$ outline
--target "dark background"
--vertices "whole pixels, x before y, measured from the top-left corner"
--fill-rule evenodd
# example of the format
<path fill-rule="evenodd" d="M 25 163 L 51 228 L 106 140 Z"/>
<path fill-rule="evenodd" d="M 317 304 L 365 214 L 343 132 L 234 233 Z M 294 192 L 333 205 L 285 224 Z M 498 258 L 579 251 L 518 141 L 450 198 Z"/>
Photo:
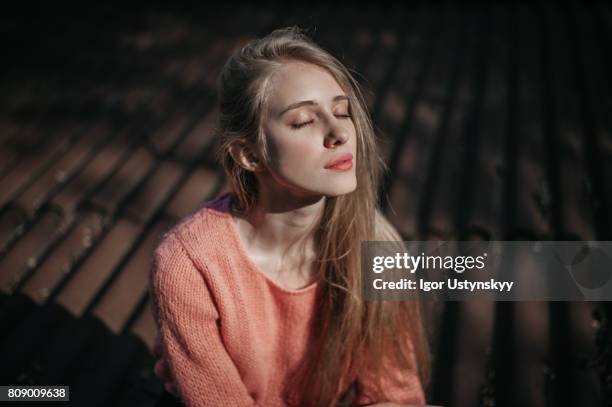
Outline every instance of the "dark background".
<path fill-rule="evenodd" d="M 84 5 L 74 9 L 28 5 L 1 15 L 2 64 L 0 90 L 0 384 L 70 385 L 72 405 L 154 406 L 170 400 L 152 371 L 155 330 L 146 286 L 152 253 L 162 233 L 203 202 L 227 190 L 221 169 L 213 160 L 216 74 L 234 47 L 277 28 L 296 24 L 355 71 L 368 91 L 370 109 L 390 171 L 383 180 L 381 206 L 406 239 L 575 240 L 612 240 L 612 75 L 612 10 L 608 5 L 484 3 L 459 6 L 449 3 L 342 5 L 306 4 L 300 6 L 273 3 L 257 6 Z M 610 404 L 612 387 L 609 303 L 567 302 L 495 303 L 451 302 L 432 307 L 428 318 L 434 357 L 434 380 L 428 391 L 430 403 L 452 406 L 594 406 Z"/>

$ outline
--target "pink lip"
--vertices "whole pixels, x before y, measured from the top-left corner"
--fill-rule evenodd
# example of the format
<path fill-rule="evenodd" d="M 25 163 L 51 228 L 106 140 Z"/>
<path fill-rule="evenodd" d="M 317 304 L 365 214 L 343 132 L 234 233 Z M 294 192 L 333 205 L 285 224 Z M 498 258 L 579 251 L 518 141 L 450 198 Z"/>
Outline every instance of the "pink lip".
<path fill-rule="evenodd" d="M 350 169 L 352 166 L 352 161 L 353 155 L 349 153 L 340 156 L 337 158 L 327 163 L 324 168 L 329 169 Z"/>

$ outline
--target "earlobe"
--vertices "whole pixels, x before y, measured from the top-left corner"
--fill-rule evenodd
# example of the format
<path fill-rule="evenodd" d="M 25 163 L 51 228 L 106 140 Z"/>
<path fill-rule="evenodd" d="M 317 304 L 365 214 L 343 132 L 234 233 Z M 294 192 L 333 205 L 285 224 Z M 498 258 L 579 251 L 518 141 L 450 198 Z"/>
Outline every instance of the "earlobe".
<path fill-rule="evenodd" d="M 251 152 L 249 148 L 245 143 L 240 141 L 237 141 L 231 145 L 230 144 L 229 150 L 230 154 L 236 162 L 239 165 L 246 170 L 256 172 L 261 169 L 260 163 L 256 156 Z"/>
<path fill-rule="evenodd" d="M 250 169 L 254 172 L 260 172 L 264 170 L 264 167 L 260 161 L 254 156 L 250 156 L 249 159 L 250 165 L 252 169 Z"/>

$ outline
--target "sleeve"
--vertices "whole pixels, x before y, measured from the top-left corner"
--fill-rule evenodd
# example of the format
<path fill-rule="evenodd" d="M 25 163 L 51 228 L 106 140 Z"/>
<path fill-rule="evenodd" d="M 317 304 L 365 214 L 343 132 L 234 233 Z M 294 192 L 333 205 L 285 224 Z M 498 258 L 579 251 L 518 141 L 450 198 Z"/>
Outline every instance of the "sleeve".
<path fill-rule="evenodd" d="M 396 380 L 391 380 L 386 377 L 382 379 L 383 396 L 377 396 L 375 384 L 372 377 L 366 373 L 358 374 L 356 381 L 357 387 L 355 400 L 353 406 L 365 406 L 376 403 L 385 402 L 419 405 L 425 405 L 426 403 L 424 392 L 421 381 L 415 369 L 401 369 L 395 366 L 389 366 L 388 370 Z M 413 366 L 416 366 L 416 359 L 413 351 L 410 353 Z"/>
<path fill-rule="evenodd" d="M 236 367 L 224 345 L 218 327 L 219 316 L 204 278 L 188 255 L 179 239 L 171 234 L 166 234 L 154 253 L 149 283 L 154 315 L 163 349 L 172 375 L 181 399 L 190 407 L 209 406 L 255 406 L 254 401 L 245 386 Z"/>

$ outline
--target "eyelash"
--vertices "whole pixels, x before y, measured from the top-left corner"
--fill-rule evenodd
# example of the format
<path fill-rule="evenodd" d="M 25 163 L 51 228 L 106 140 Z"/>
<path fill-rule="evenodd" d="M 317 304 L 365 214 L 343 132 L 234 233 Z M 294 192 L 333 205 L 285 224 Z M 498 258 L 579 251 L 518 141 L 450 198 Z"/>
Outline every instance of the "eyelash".
<path fill-rule="evenodd" d="M 310 120 L 310 121 L 302 123 L 291 125 L 292 128 L 296 130 L 297 130 L 306 126 L 313 123 L 314 121 L 315 120 Z M 338 117 L 347 118 L 351 118 L 351 115 L 338 115 Z"/>

